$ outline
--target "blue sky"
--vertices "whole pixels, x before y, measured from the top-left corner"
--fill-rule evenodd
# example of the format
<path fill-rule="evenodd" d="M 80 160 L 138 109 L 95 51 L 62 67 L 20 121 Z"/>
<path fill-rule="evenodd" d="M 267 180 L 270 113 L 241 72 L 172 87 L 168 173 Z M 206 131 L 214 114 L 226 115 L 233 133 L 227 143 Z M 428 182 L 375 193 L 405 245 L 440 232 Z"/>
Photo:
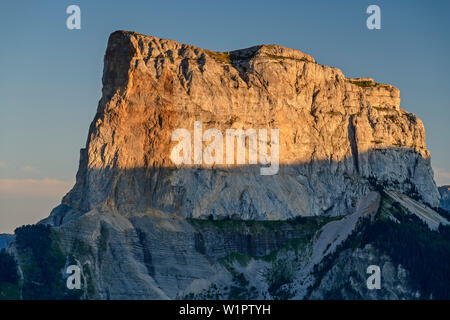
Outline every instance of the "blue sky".
<path fill-rule="evenodd" d="M 46 216 L 73 184 L 78 164 L 79 150 L 85 143 L 89 125 L 94 116 L 101 93 L 101 80 L 104 54 L 109 34 L 116 30 L 123 29 L 175 40 L 216 51 L 225 51 L 261 44 L 277 44 L 301 50 L 313 56 L 319 63 L 340 68 L 346 76 L 355 77 L 369 76 L 380 82 L 393 84 L 401 90 L 402 108 L 417 115 L 423 120 L 438 184 L 450 184 L 449 142 L 450 98 L 450 83 L 448 79 L 450 68 L 450 1 L 417 1 L 336 1 L 162 1 L 14 1 L 2 2 L 0 17 L 0 232 L 10 232 L 23 223 L 33 223 Z M 81 7 L 81 30 L 67 30 L 66 25 L 66 9 L 71 3 Z M 366 25 L 366 9 L 371 3 L 381 7 L 381 30 L 367 30 Z"/>

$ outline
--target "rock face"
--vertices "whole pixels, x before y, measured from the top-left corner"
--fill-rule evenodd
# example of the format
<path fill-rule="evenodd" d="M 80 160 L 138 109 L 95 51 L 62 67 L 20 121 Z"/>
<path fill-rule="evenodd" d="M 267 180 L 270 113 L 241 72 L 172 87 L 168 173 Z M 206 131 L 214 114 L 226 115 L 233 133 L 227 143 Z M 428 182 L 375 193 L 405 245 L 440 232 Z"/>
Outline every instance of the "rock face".
<path fill-rule="evenodd" d="M 320 284 L 311 294 L 310 299 L 347 299 L 352 300 L 364 298 L 378 300 L 382 299 L 391 300 L 417 299 L 419 296 L 410 285 L 408 277 L 408 272 L 400 265 L 395 265 L 390 257 L 383 254 L 369 244 L 363 248 L 358 248 L 352 252 L 352 250 L 348 249 L 342 252 L 331 269 L 326 274 Z M 360 284 L 365 282 L 367 278 L 367 269 L 368 263 L 379 266 L 383 273 L 383 291 L 377 290 L 368 290 Z"/>
<path fill-rule="evenodd" d="M 93 210 L 54 229 L 61 242 L 61 246 L 68 256 L 72 256 L 83 271 L 83 288 L 88 288 L 84 298 L 97 299 L 172 299 L 195 298 L 235 298 L 248 299 L 277 298 L 277 293 L 271 291 L 267 273 L 277 270 L 276 261 L 282 261 L 292 268 L 290 282 L 296 293 L 284 298 L 302 299 L 306 297 L 308 287 L 314 283 L 313 268 L 336 249 L 357 227 L 360 218 L 373 216 L 379 207 L 380 195 L 376 192 L 370 192 L 359 204 L 355 212 L 336 222 L 323 217 L 312 217 L 294 221 L 262 221 L 228 220 L 216 221 L 196 219 L 192 220 L 155 210 L 142 214 L 134 214 L 127 217 L 114 213 L 106 213 Z M 239 286 L 240 297 L 226 289 Z M 244 277 L 246 284 L 236 281 L 236 277 Z M 218 291 L 210 293 L 213 287 Z"/>
<path fill-rule="evenodd" d="M 103 94 L 89 132 L 86 148 L 81 150 L 76 185 L 52 214 L 53 224 L 57 225 L 94 209 L 126 215 L 130 213 L 156 209 L 186 217 L 203 218 L 210 216 L 217 218 L 234 217 L 245 219 L 286 219 L 301 215 L 342 215 L 353 211 L 358 200 L 369 191 L 368 178 L 406 193 L 415 193 L 426 203 L 438 207 L 439 195 L 433 177 L 423 124 L 416 116 L 401 109 L 399 90 L 391 85 L 379 84 L 369 78 L 349 79 L 338 69 L 318 64 L 312 57 L 299 51 L 275 45 L 264 45 L 223 53 L 210 51 L 172 41 L 119 30 L 110 36 L 104 62 Z M 224 133 L 228 129 L 279 129 L 279 171 L 276 175 L 264 176 L 259 174 L 259 165 L 205 165 L 177 166 L 171 161 L 170 154 L 176 143 L 171 141 L 172 132 L 181 127 L 193 132 L 194 121 L 202 121 L 203 131 L 214 128 Z"/>
<path fill-rule="evenodd" d="M 419 202 L 412 199 L 398 192 L 394 191 L 386 191 L 386 194 L 405 208 L 411 213 L 415 215 L 425 223 L 427 224 L 430 229 L 434 230 L 438 230 L 440 225 L 447 225 L 448 223 L 447 219 L 428 207 Z"/>
<path fill-rule="evenodd" d="M 75 185 L 43 223 L 51 225 L 55 240 L 67 258 L 80 266 L 83 274 L 83 299 L 175 299 L 179 298 L 278 299 L 328 298 L 349 279 L 354 279 L 338 294 L 345 298 L 414 298 L 417 294 L 409 287 L 408 272 L 388 256 L 366 243 L 359 247 L 350 238 L 359 228 L 362 219 L 375 219 L 386 194 L 373 191 L 382 188 L 407 194 L 435 208 L 440 197 L 434 182 L 422 122 L 413 115 L 401 109 L 399 90 L 393 86 L 377 83 L 369 78 L 349 79 L 338 69 L 318 64 L 312 57 L 299 51 L 274 45 L 257 46 L 246 49 L 220 53 L 132 32 L 118 31 L 110 36 L 104 62 L 103 91 L 96 115 L 90 127 L 86 147 L 80 151 L 80 163 Z M 197 163 L 195 141 L 192 147 L 194 164 L 176 164 L 170 156 L 178 141 L 172 141 L 173 131 L 186 128 L 195 138 L 194 126 L 200 122 L 203 131 L 214 129 L 223 134 L 230 129 L 279 131 L 279 167 L 273 175 L 261 175 L 261 162 L 250 163 L 250 153 L 244 156 L 246 163 Z M 381 265 L 387 285 L 384 291 L 370 292 L 365 285 L 366 267 L 376 261 Z M 26 248 L 18 248 L 14 242 L 9 250 L 16 255 L 20 269 L 26 270 Z M 342 273 L 335 268 L 316 270 L 332 254 Z M 259 141 L 258 149 L 265 147 L 275 156 L 273 137 Z M 387 221 L 400 221 L 393 216 Z"/>
<path fill-rule="evenodd" d="M 450 212 L 450 186 L 442 186 L 438 189 L 441 196 L 440 203 L 439 207 Z"/>

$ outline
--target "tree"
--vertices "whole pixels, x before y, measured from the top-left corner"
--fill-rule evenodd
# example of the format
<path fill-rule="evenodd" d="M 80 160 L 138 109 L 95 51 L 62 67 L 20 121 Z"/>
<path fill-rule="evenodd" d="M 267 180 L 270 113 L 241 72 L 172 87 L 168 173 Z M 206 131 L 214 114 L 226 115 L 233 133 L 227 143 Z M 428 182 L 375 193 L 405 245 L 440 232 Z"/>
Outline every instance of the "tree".
<path fill-rule="evenodd" d="M 18 281 L 17 264 L 13 256 L 7 253 L 5 249 L 1 249 L 0 252 L 0 283 L 5 282 L 16 284 Z"/>

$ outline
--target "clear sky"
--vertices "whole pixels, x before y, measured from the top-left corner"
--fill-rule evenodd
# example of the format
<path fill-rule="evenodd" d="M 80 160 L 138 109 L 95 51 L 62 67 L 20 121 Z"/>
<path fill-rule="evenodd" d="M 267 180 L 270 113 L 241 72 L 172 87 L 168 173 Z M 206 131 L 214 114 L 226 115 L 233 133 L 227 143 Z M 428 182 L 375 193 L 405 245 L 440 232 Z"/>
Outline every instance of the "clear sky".
<path fill-rule="evenodd" d="M 33 223 L 47 216 L 73 184 L 79 160 L 79 149 L 85 145 L 89 125 L 94 116 L 101 93 L 103 58 L 109 34 L 116 30 L 123 29 L 175 40 L 215 51 L 225 51 L 247 47 L 258 44 L 277 44 L 301 50 L 313 56 L 319 63 L 340 68 L 346 76 L 355 77 L 369 76 L 379 82 L 393 84 L 401 90 L 402 108 L 419 116 L 424 122 L 437 184 L 450 184 L 449 142 L 450 134 L 450 18 L 450 1 L 364 1 L 360 0 L 272 1 L 160 1 L 24 1 L 2 1 L 0 16 L 0 232 L 11 232 L 19 225 Z M 73 3 L 81 7 L 81 30 L 68 30 L 66 26 L 66 8 Z M 381 30 L 368 30 L 366 26 L 366 7 L 376 3 L 381 9 Z"/>

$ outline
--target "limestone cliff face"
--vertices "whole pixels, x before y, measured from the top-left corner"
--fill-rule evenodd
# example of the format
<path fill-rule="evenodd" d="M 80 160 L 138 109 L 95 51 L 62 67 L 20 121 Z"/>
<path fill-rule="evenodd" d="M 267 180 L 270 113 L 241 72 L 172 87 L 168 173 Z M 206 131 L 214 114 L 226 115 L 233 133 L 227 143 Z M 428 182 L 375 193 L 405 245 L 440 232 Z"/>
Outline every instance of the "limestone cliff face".
<path fill-rule="evenodd" d="M 312 57 L 299 51 L 275 45 L 263 45 L 224 53 L 214 52 L 168 40 L 119 30 L 110 36 L 104 63 L 103 92 L 95 118 L 91 124 L 86 146 L 80 153 L 80 165 L 75 186 L 51 216 L 52 224 L 57 225 L 94 209 L 124 215 L 156 210 L 185 217 L 237 217 L 243 219 L 281 220 L 301 215 L 340 215 L 352 212 L 358 200 L 369 192 L 369 179 L 405 193 L 413 192 L 433 207 L 438 207 L 439 195 L 433 177 L 423 124 L 416 116 L 401 109 L 399 90 L 391 85 L 377 83 L 369 78 L 349 79 L 338 69 L 318 64 Z M 226 129 L 279 129 L 279 173 L 267 176 L 260 175 L 259 166 L 249 165 L 234 166 L 204 165 L 177 167 L 169 158 L 175 143 L 171 141 L 171 133 L 180 127 L 193 131 L 194 121 L 202 121 L 203 131 L 213 127 L 224 133 Z"/>

